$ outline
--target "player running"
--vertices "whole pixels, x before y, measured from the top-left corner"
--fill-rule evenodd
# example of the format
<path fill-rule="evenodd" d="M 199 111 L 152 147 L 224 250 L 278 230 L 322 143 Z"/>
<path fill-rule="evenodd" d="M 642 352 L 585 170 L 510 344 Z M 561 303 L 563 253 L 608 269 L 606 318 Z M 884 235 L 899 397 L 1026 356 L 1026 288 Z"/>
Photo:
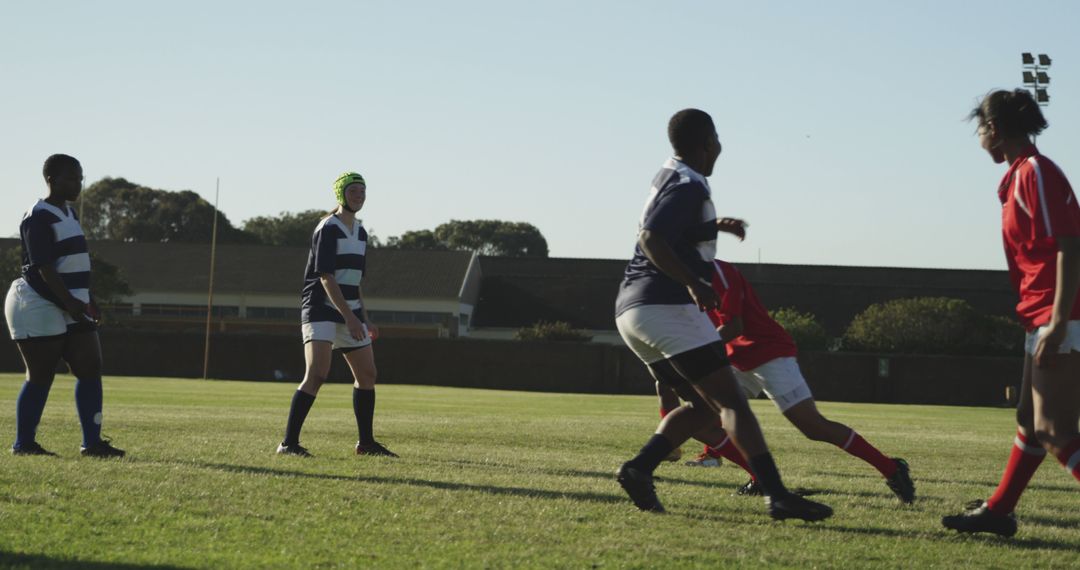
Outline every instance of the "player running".
<path fill-rule="evenodd" d="M 796 344 L 786 330 L 770 316 L 743 275 L 730 263 L 715 259 L 711 285 L 721 300 L 716 308 L 709 311 L 708 315 L 726 348 L 735 376 L 748 398 L 756 398 L 763 392 L 773 401 L 783 415 L 809 439 L 830 443 L 873 466 L 886 480 L 888 486 L 903 503 L 913 503 L 915 496 L 915 489 L 906 460 L 887 457 L 850 427 L 827 419 L 817 410 L 812 394 L 798 366 Z M 706 466 L 717 462 L 720 457 L 726 458 L 750 473 L 751 479 L 738 490 L 739 495 L 762 495 L 762 489 L 745 459 L 721 427 L 716 425 L 693 437 L 707 443 L 702 454 L 688 464 Z M 670 389 L 658 384 L 662 410 L 679 405 L 677 395 Z"/>
<path fill-rule="evenodd" d="M 373 434 L 376 370 L 371 339 L 379 334 L 377 327 L 370 321 L 363 301 L 360 283 L 366 267 L 367 232 L 354 215 L 364 206 L 366 198 L 366 182 L 359 173 L 347 172 L 336 179 L 333 186 L 338 207 L 315 228 L 305 272 L 301 315 L 306 367 L 305 375 L 292 400 L 284 438 L 276 453 L 308 457 L 312 456 L 299 442 L 301 429 L 319 390 L 328 377 L 333 350 L 340 350 L 354 375 L 353 405 L 359 436 L 355 449 L 356 455 L 397 456 L 375 440 Z"/>
<path fill-rule="evenodd" d="M 784 486 L 758 424 L 731 371 L 724 347 L 704 311 L 716 307 L 718 299 L 709 283 L 717 233 L 723 231 L 742 236 L 743 225 L 734 219 L 717 220 L 707 180 L 722 149 L 711 116 L 695 108 L 677 112 L 669 121 L 668 136 L 676 155 L 667 161 L 654 179 L 642 216 L 635 252 L 627 267 L 616 300 L 616 325 L 623 339 L 660 383 L 670 386 L 687 403 L 663 417 L 656 432 L 635 457 L 622 465 L 616 474 L 618 482 L 641 511 L 664 512 L 655 492 L 652 475 L 658 464 L 690 436 L 715 423 L 720 414 L 765 492 L 769 515 L 777 519 L 821 520 L 832 515 L 832 508 L 792 494 Z"/>
<path fill-rule="evenodd" d="M 1010 165 L 997 190 L 1002 206 L 1002 233 L 1010 277 L 1020 297 L 1016 313 L 1027 331 L 1021 392 L 1017 412 L 1018 431 L 999 486 L 988 500 L 971 502 L 965 512 L 942 518 L 943 526 L 962 532 L 986 532 L 1012 537 L 1018 528 L 1013 514 L 1019 498 L 1049 451 L 1074 478 L 1080 479 L 1080 304 L 1077 300 L 1080 283 L 1080 212 L 1075 195 L 1063 172 L 1037 149 L 1031 139 L 1049 126 L 1028 90 L 992 91 L 969 116 L 978 120 L 979 142 L 995 162 Z"/>
<path fill-rule="evenodd" d="M 75 402 L 82 430 L 81 456 L 102 458 L 123 457 L 125 453 L 101 438 L 103 401 L 101 348 L 97 331 L 98 308 L 90 292 L 91 263 L 86 239 L 74 210 L 68 203 L 77 199 L 82 189 L 83 171 L 78 159 L 57 153 L 44 162 L 43 174 L 49 190 L 47 198 L 39 200 L 24 216 L 20 225 L 22 256 L 22 275 L 12 283 L 6 297 L 5 314 L 9 331 L 17 346 L 27 368 L 27 378 L 17 399 L 16 418 L 16 438 L 12 448 L 12 454 L 56 456 L 36 442 L 36 431 L 42 416 L 59 361 L 64 360 L 76 378 Z"/>

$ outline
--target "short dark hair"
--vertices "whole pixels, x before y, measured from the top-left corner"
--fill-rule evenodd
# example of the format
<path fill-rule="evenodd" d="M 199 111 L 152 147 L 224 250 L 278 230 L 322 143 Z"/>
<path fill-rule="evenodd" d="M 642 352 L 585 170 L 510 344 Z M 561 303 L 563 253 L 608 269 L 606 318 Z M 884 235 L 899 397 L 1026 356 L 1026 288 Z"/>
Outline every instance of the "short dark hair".
<path fill-rule="evenodd" d="M 716 132 L 715 126 L 709 114 L 698 109 L 688 108 L 675 113 L 670 119 L 668 127 L 668 137 L 673 148 L 679 155 L 697 150 L 706 145 Z"/>
<path fill-rule="evenodd" d="M 60 175 L 80 165 L 79 161 L 73 157 L 65 154 L 54 154 L 47 158 L 43 166 L 43 175 L 46 180 Z"/>
<path fill-rule="evenodd" d="M 1047 128 L 1048 124 L 1032 94 L 1027 89 L 1016 89 L 1011 91 L 1005 90 L 996 90 L 989 93 L 983 98 L 981 102 L 969 115 L 969 119 L 978 119 L 980 126 L 992 121 L 997 129 L 1004 137 L 1031 136 L 1037 135 Z"/>

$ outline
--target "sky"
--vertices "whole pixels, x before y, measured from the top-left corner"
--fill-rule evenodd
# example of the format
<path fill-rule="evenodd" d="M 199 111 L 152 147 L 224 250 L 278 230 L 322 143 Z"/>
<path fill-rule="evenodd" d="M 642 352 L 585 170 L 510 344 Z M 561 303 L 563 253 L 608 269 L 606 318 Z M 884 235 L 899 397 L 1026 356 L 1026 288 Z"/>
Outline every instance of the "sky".
<path fill-rule="evenodd" d="M 503 1 L 179 2 L 3 1 L 0 11 L 0 236 L 16 236 L 22 213 L 47 191 L 40 176 L 44 158 L 60 151 L 80 158 L 88 184 L 110 175 L 164 190 L 193 190 L 212 202 L 220 178 L 220 208 L 236 226 L 253 217 L 334 206 L 330 183 L 344 170 L 359 170 L 368 181 L 368 200 L 361 215 L 369 231 L 383 239 L 457 219 L 499 219 L 532 223 L 545 235 L 553 257 L 629 259 L 651 179 L 671 152 L 665 128 L 672 113 L 693 106 L 712 114 L 724 149 L 710 181 L 718 214 L 749 221 L 748 240 L 721 237 L 717 255 L 736 262 L 951 268 L 1004 269 L 996 186 L 1005 171 L 980 148 L 967 114 L 988 90 L 1021 86 L 1021 51 L 1051 55 L 1049 128 L 1038 140 L 1039 149 L 1080 181 L 1080 3 L 1072 1 L 741 1 L 547 0 L 543 2 Z"/>

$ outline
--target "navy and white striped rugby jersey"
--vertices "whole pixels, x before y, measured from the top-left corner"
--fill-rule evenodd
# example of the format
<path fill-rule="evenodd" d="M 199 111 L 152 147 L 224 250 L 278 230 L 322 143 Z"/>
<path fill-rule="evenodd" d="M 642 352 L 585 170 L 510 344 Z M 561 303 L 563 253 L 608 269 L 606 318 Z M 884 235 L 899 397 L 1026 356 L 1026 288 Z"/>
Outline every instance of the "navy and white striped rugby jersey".
<path fill-rule="evenodd" d="M 639 227 L 664 237 L 680 260 L 708 286 L 712 273 L 712 261 L 716 255 L 716 238 L 718 233 L 715 208 L 711 199 L 711 190 L 705 177 L 674 158 L 669 158 L 653 180 L 649 196 L 643 210 Z M 694 303 L 686 288 L 660 270 L 644 255 L 639 245 L 635 246 L 634 255 L 627 266 L 616 300 L 616 317 L 636 305 L 677 305 Z"/>
<path fill-rule="evenodd" d="M 64 284 L 73 296 L 86 303 L 90 301 L 89 289 L 91 264 L 87 242 L 74 210 L 66 204 L 61 209 L 40 198 L 37 203 L 25 214 L 20 225 L 20 234 L 22 246 L 22 277 L 37 294 L 63 308 L 62 301 L 52 293 L 38 271 L 39 267 L 54 267 Z"/>
<path fill-rule="evenodd" d="M 331 215 L 321 221 L 314 231 L 311 248 L 306 266 L 301 307 L 301 323 L 330 321 L 344 323 L 344 318 L 333 305 L 320 281 L 320 274 L 333 274 L 345 299 L 356 316 L 362 319 L 360 292 L 360 283 L 366 267 L 366 255 L 367 233 L 358 220 L 354 220 L 352 228 L 348 228 L 337 216 Z"/>

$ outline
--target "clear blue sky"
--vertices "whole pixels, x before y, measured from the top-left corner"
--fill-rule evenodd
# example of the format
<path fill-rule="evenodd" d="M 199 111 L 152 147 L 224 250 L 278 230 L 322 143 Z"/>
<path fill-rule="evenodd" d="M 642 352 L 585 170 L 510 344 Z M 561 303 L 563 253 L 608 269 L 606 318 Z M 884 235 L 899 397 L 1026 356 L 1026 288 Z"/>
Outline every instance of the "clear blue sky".
<path fill-rule="evenodd" d="M 15 236 L 22 212 L 44 193 L 40 165 L 49 153 L 66 152 L 82 160 L 89 183 L 108 175 L 167 190 L 192 189 L 212 201 L 215 177 L 222 178 L 221 208 L 237 226 L 250 217 L 333 206 L 329 185 L 341 170 L 358 169 L 369 181 L 369 198 L 362 215 L 370 231 L 383 238 L 455 219 L 495 218 L 533 223 L 544 233 L 553 256 L 629 258 L 650 179 L 668 155 L 666 120 L 676 110 L 693 105 L 712 113 L 725 149 L 711 180 L 718 211 L 751 222 L 748 241 L 721 240 L 719 256 L 734 260 L 786 263 L 1003 269 L 996 188 L 1004 167 L 990 163 L 964 117 L 986 90 L 1019 86 L 1021 51 L 1046 52 L 1053 56 L 1049 128 L 1039 147 L 1080 184 L 1080 2 L 823 1 L 819 2 L 638 1 L 450 2 L 160 2 L 106 1 L 5 2 L 0 7 L 0 209 L 0 236 Z"/>

